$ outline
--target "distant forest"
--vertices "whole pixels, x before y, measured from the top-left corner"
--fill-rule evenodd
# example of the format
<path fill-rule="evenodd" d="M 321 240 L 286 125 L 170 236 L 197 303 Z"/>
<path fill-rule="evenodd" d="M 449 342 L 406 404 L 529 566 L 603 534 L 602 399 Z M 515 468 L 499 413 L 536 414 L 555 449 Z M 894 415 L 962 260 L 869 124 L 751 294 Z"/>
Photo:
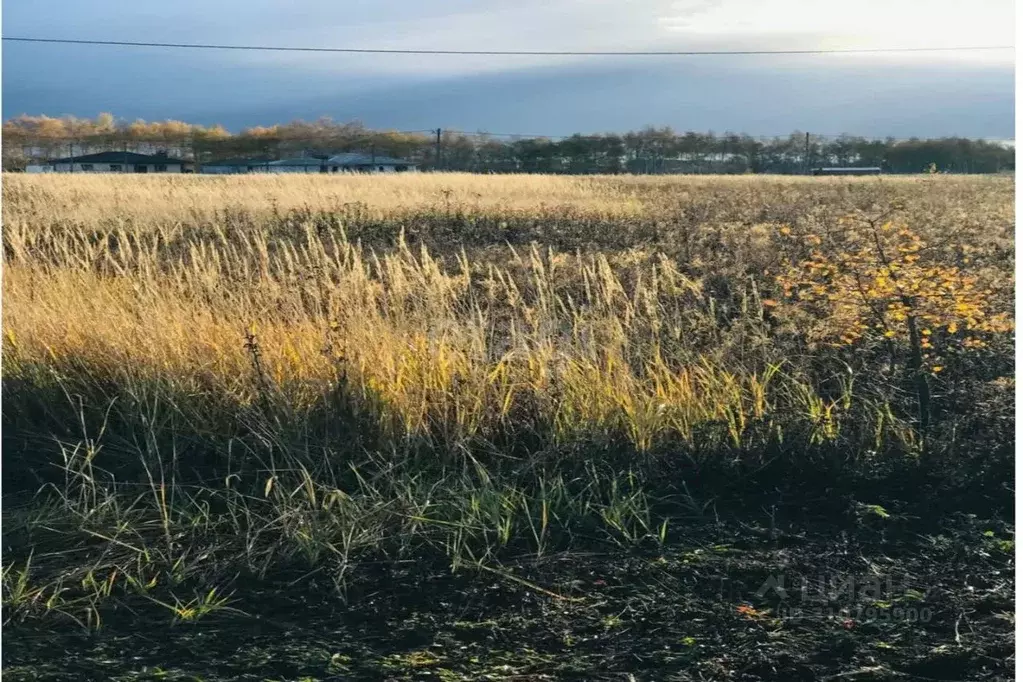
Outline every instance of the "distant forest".
<path fill-rule="evenodd" d="M 202 164 L 237 157 L 272 160 L 297 156 L 323 156 L 349 151 L 409 159 L 425 170 L 585 174 L 598 173 L 760 173 L 799 174 L 820 166 L 879 166 L 886 173 L 920 173 L 928 169 L 956 173 L 992 173 L 1014 170 L 1015 149 L 1002 143 L 953 137 L 936 139 L 871 139 L 848 135 L 830 137 L 795 132 L 786 137 L 767 139 L 732 133 L 677 132 L 669 128 L 647 127 L 639 131 L 553 138 L 442 131 L 439 137 L 431 131 L 402 132 L 368 129 L 360 123 L 337 123 L 326 117 L 314 122 L 299 121 L 266 127 L 251 127 L 234 134 L 219 126 L 202 126 L 179 121 L 120 121 L 108 113 L 93 118 L 22 116 L 3 123 L 3 169 L 16 172 L 34 161 L 112 150 L 151 153 L 158 150 Z"/>

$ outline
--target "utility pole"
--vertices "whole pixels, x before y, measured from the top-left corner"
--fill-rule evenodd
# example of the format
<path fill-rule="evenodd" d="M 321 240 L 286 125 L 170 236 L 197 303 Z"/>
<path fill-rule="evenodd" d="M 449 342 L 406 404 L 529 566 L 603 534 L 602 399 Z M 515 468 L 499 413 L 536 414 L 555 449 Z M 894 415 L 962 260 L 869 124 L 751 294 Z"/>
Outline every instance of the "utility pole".
<path fill-rule="evenodd" d="M 806 174 L 811 175 L 810 149 L 810 133 L 806 131 L 805 136 L 805 148 L 804 161 L 806 168 Z"/>
<path fill-rule="evenodd" d="M 74 159 L 73 150 L 73 142 L 69 141 L 69 172 L 73 173 L 73 168 L 74 164 L 73 157 Z"/>
<path fill-rule="evenodd" d="M 441 147 L 442 129 L 438 128 L 435 132 L 436 133 L 435 154 L 435 170 L 440 170 L 441 162 Z"/>

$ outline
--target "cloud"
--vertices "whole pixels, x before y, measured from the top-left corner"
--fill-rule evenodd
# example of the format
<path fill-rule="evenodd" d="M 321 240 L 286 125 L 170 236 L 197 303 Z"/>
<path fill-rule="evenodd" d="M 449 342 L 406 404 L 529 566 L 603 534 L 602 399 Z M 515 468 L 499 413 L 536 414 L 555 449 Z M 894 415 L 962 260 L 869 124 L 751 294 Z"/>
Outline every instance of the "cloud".
<path fill-rule="evenodd" d="M 233 128 L 300 117 L 362 118 L 367 124 L 414 128 L 442 126 L 560 133 L 581 130 L 637 128 L 647 123 L 666 123 L 682 128 L 726 127 L 767 135 L 802 126 L 863 133 L 1012 135 L 1012 54 L 863 55 L 676 57 L 515 57 L 266 53 L 3 44 L 4 116 L 33 113 L 92 115 L 106 109 L 127 117 L 174 117 L 223 122 Z M 976 0 L 965 14 L 960 3 L 932 0 L 924 13 L 918 0 L 859 0 L 855 3 L 784 0 L 496 0 L 483 7 L 471 0 L 328 2 L 324 0 L 284 3 L 273 0 L 180 0 L 176 3 L 124 3 L 117 0 L 38 0 L 4 7 L 5 34 L 166 41 L 409 49 L 419 48 L 533 50 L 800 49 L 884 41 L 887 46 L 917 41 L 1012 42 L 1012 0 Z"/>
<path fill-rule="evenodd" d="M 938 136 L 956 134 L 979 137 L 1013 137 L 1012 70 L 993 71 L 973 68 L 889 69 L 880 84 L 874 70 L 849 65 L 824 73 L 794 68 L 766 72 L 753 68 L 748 57 L 746 68 L 666 60 L 535 69 L 448 79 L 431 83 L 383 83 L 351 91 L 317 91 L 286 101 L 232 107 L 225 102 L 210 103 L 207 116 L 231 124 L 267 123 L 299 116 L 309 119 L 328 113 L 337 120 L 361 120 L 369 125 L 402 129 L 444 128 L 558 136 L 578 132 L 624 131 L 648 125 L 669 125 L 679 130 L 728 130 L 756 135 L 786 135 L 796 128 L 826 134 L 850 133 L 874 136 Z"/>

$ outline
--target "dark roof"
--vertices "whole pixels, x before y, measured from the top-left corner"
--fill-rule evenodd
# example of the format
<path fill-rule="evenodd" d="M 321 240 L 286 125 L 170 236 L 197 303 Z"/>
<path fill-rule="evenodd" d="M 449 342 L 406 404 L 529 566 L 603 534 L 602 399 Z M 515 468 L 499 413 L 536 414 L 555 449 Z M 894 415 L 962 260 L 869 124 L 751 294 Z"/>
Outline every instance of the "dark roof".
<path fill-rule="evenodd" d="M 357 166 L 390 165 L 395 166 L 402 165 L 407 166 L 418 165 L 414 162 L 381 155 L 376 155 L 361 153 L 342 153 L 330 157 L 327 161 L 328 165 L 349 166 Z"/>
<path fill-rule="evenodd" d="M 209 167 L 210 166 L 262 166 L 272 162 L 270 159 L 258 159 L 234 158 L 232 159 L 218 160 L 206 162 L 202 165 Z"/>
<path fill-rule="evenodd" d="M 98 153 L 52 160 L 50 163 L 103 163 L 144 164 L 163 164 L 172 163 L 176 164 L 185 163 L 181 160 L 164 155 L 149 155 L 132 152 L 114 151 L 106 151 Z"/>
<path fill-rule="evenodd" d="M 414 162 L 381 155 L 373 156 L 369 154 L 346 153 L 332 156 L 328 158 L 315 156 L 293 158 L 278 160 L 274 160 L 258 158 L 236 158 L 210 161 L 202 164 L 207 167 L 216 166 L 301 166 L 346 165 L 350 166 L 369 165 L 418 165 Z"/>
<path fill-rule="evenodd" d="M 266 165 L 277 167 L 288 167 L 292 166 L 299 167 L 322 167 L 326 166 L 326 159 L 314 157 L 297 157 L 284 159 L 271 162 Z"/>

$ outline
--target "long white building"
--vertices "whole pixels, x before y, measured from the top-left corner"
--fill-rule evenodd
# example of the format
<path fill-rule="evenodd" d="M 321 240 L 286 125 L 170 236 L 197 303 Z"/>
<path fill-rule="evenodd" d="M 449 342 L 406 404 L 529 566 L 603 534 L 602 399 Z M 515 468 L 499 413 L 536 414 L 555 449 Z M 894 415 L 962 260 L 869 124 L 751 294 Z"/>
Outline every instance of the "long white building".
<path fill-rule="evenodd" d="M 417 167 L 414 162 L 381 155 L 353 153 L 343 153 L 327 157 L 297 157 L 271 161 L 264 159 L 247 159 L 243 158 L 209 162 L 202 165 L 200 172 L 206 174 L 287 173 L 318 174 L 347 173 L 390 173 L 415 171 Z"/>

